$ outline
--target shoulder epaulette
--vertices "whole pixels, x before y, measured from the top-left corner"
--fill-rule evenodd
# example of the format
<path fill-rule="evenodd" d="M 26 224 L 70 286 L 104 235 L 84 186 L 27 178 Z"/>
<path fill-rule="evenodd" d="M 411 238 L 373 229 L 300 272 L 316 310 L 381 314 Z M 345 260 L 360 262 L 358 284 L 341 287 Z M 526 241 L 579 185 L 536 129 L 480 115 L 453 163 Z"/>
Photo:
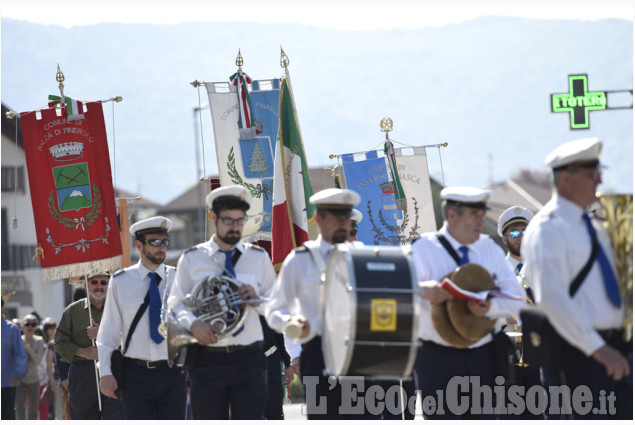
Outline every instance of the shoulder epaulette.
<path fill-rule="evenodd" d="M 113 279 L 114 278 L 124 273 L 125 273 L 125 269 L 121 269 L 119 270 L 112 275 Z"/>
<path fill-rule="evenodd" d="M 299 253 L 302 252 L 309 252 L 307 247 L 303 245 L 300 246 L 294 249 L 294 251 Z"/>
<path fill-rule="evenodd" d="M 421 238 L 421 235 L 418 234 L 409 241 L 410 245 L 413 245 L 417 240 Z"/>
<path fill-rule="evenodd" d="M 192 246 L 194 247 L 191 247 L 184 251 L 184 254 L 192 251 L 197 249 L 197 246 Z"/>
<path fill-rule="evenodd" d="M 258 245 L 252 244 L 245 244 L 246 247 L 259 250 L 260 251 L 266 252 L 266 250 L 262 247 Z"/>

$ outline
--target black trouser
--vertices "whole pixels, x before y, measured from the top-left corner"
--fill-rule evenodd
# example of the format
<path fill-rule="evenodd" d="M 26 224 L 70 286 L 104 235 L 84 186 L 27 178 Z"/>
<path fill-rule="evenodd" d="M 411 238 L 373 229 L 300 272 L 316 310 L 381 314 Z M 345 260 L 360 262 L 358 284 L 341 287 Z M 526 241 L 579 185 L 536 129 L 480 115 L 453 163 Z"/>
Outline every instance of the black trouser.
<path fill-rule="evenodd" d="M 227 352 L 220 347 L 207 347 L 197 346 L 196 361 L 191 372 L 191 400 L 194 420 L 209 419 L 215 419 L 226 420 L 230 418 L 231 407 L 231 419 L 248 420 L 263 419 L 267 396 L 266 359 L 260 344 L 255 344 L 235 351 Z"/>
<path fill-rule="evenodd" d="M 532 387 L 542 386 L 540 368 L 530 365 L 525 367 L 514 365 L 515 381 L 506 387 L 506 391 L 512 390 L 526 395 Z M 546 418 L 543 411 L 532 411 L 525 407 L 522 411 L 516 412 L 508 411 L 507 414 L 499 416 L 499 419 L 504 420 L 542 420 Z M 508 391 L 506 402 L 510 403 L 509 397 L 509 393 Z"/>
<path fill-rule="evenodd" d="M 352 395 L 343 393 L 341 383 L 335 383 L 335 377 L 328 377 L 324 375 L 325 367 L 320 337 L 316 337 L 302 345 L 302 350 L 300 362 L 301 380 L 305 394 L 308 419 L 379 419 L 380 416 L 370 414 L 367 410 L 365 403 L 365 391 L 361 390 Z M 320 408 L 325 405 L 324 409 Z"/>
<path fill-rule="evenodd" d="M 15 420 L 15 401 L 16 387 L 2 387 L 1 392 L 2 399 L 1 404 L 1 420 Z"/>
<path fill-rule="evenodd" d="M 270 420 L 284 420 L 283 406 L 284 392 L 283 393 L 282 376 L 283 370 L 281 366 L 282 358 L 277 350 L 267 358 L 267 376 L 268 390 L 266 407 L 264 415 L 265 419 Z"/>
<path fill-rule="evenodd" d="M 489 402 L 486 395 L 487 389 L 475 393 L 476 383 L 480 387 L 492 389 L 495 384 L 495 348 L 492 342 L 473 349 L 462 349 L 440 345 L 430 341 L 422 341 L 415 367 L 418 375 L 418 383 L 420 388 L 423 405 L 423 414 L 425 419 L 494 419 L 497 415 L 482 408 L 493 404 L 494 398 Z"/>
<path fill-rule="evenodd" d="M 186 399 L 187 393 L 184 371 L 175 366 L 169 367 L 166 361 L 157 362 L 149 368 L 137 360 L 124 357 L 123 392 L 123 404 L 127 419 L 155 420 L 160 419 L 185 420 Z"/>
<path fill-rule="evenodd" d="M 93 360 L 74 360 L 70 365 L 68 377 L 68 394 L 69 410 L 72 420 L 120 420 L 125 418 L 121 400 L 110 398 L 100 393 L 101 399 L 101 411 L 99 410 L 95 364 Z"/>
<path fill-rule="evenodd" d="M 413 370 L 412 375 L 409 379 L 405 379 L 400 382 L 399 380 L 382 380 L 377 383 L 384 389 L 386 396 L 385 398 L 386 406 L 382 413 L 382 419 L 387 420 L 399 420 L 404 419 L 409 420 L 413 420 L 415 416 L 415 405 L 413 402 L 416 398 L 416 387 L 414 377 L 415 371 Z M 397 406 L 397 412 L 391 412 L 387 406 Z M 400 386 L 402 390 L 396 391 L 392 391 L 395 386 Z M 389 401 L 389 394 L 395 398 Z M 403 395 L 403 400 L 401 399 Z"/>
<path fill-rule="evenodd" d="M 630 362 L 631 374 L 619 381 L 615 381 L 607 375 L 605 367 L 563 340 L 563 354 L 564 364 L 562 370 L 551 370 L 543 369 L 543 383 L 545 387 L 565 385 L 569 387 L 572 395 L 577 386 L 585 386 L 590 389 L 592 396 L 592 407 L 588 405 L 589 413 L 583 409 L 572 408 L 571 413 L 559 411 L 561 406 L 565 403 L 573 407 L 570 399 L 555 406 L 550 405 L 546 413 L 548 419 L 567 419 L 571 417 L 575 419 L 633 419 L 633 398 L 632 377 L 633 371 L 632 350 L 625 346 L 621 339 L 621 332 L 617 331 L 609 335 L 602 333 L 607 344 L 625 354 Z M 613 394 L 615 399 L 611 401 Z"/>

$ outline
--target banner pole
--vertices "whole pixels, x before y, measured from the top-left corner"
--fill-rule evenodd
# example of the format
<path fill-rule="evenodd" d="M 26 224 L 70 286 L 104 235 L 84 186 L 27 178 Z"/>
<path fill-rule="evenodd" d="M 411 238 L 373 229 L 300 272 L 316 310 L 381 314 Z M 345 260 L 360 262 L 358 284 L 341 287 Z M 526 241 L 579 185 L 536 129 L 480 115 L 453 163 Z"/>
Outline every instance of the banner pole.
<path fill-rule="evenodd" d="M 130 259 L 129 226 L 128 212 L 127 203 L 127 198 L 118 198 L 117 201 L 117 212 L 119 217 L 120 227 L 120 238 L 122 249 L 122 268 L 129 267 L 131 262 Z"/>

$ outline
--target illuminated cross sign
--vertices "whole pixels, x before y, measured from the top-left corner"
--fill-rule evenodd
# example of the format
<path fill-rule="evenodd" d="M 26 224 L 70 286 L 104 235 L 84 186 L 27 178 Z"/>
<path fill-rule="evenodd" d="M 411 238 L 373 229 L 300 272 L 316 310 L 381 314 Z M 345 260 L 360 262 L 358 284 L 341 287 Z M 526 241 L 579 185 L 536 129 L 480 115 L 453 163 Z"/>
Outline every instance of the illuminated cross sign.
<path fill-rule="evenodd" d="M 587 85 L 587 75 L 569 75 L 569 92 L 562 94 L 551 94 L 552 112 L 570 112 L 570 129 L 587 129 L 590 127 L 589 118 L 589 111 L 594 110 L 603 110 L 607 109 L 607 97 L 606 92 L 588 92 Z"/>

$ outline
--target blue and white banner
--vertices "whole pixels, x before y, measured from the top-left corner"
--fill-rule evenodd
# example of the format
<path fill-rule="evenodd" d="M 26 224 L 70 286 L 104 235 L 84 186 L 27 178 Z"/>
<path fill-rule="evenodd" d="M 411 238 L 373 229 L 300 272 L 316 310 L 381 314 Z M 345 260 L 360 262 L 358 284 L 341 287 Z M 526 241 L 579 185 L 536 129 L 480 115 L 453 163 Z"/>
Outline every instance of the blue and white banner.
<path fill-rule="evenodd" d="M 206 83 L 212 117 L 220 182 L 221 186 L 240 185 L 248 189 L 252 197 L 251 204 L 243 235 L 246 241 L 271 240 L 271 232 L 274 160 L 276 139 L 278 131 L 278 111 L 280 84 L 278 79 L 253 81 L 249 93 L 252 114 L 254 119 L 253 126 L 263 130 L 254 138 L 241 140 L 239 130 L 239 106 L 236 93 L 236 87 L 227 82 L 219 83 Z"/>
<path fill-rule="evenodd" d="M 344 154 L 342 158 L 346 187 L 359 193 L 362 199 L 357 208 L 364 216 L 358 226 L 357 240 L 369 245 L 403 245 L 421 233 L 437 230 L 429 178 L 426 153 L 424 147 L 413 148 L 395 148 L 396 161 L 400 180 L 407 200 L 407 208 L 405 212 L 397 208 L 392 182 L 389 177 L 386 158 L 382 151 L 370 151 L 363 155 Z"/>

